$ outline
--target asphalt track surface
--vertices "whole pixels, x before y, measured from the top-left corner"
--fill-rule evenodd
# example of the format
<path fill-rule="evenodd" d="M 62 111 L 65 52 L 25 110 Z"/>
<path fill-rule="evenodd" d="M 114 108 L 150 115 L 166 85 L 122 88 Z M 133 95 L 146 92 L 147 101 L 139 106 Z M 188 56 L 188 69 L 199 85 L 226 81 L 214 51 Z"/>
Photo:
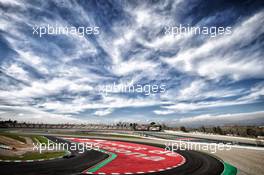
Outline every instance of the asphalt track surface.
<path fill-rule="evenodd" d="M 79 154 L 78 151 L 71 153 L 77 156 L 67 159 L 59 159 L 37 162 L 0 162 L 0 175 L 45 175 L 49 174 L 56 175 L 64 175 L 79 174 L 88 168 L 102 161 L 108 157 L 108 155 L 98 151 L 90 150 L 92 151 L 87 151 L 83 154 Z M 223 171 L 224 167 L 222 162 L 213 157 L 206 154 L 194 151 L 176 151 L 180 154 L 185 157 L 186 163 L 176 168 L 169 170 L 153 173 L 149 173 L 147 174 L 156 175 L 220 175 Z M 62 143 L 69 142 L 64 140 L 52 137 L 49 137 L 49 139 L 58 142 Z M 148 144 L 154 146 L 161 147 L 160 145 Z"/>

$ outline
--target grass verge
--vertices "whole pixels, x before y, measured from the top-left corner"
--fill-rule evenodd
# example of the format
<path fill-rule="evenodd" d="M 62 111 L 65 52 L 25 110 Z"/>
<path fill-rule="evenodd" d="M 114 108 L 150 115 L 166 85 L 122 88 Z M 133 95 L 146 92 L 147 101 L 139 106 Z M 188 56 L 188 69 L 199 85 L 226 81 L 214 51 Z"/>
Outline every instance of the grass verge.
<path fill-rule="evenodd" d="M 0 159 L 3 160 L 29 160 L 44 159 L 55 158 L 60 157 L 64 155 L 65 155 L 65 151 L 61 151 L 59 152 L 47 152 L 43 153 L 33 152 L 28 152 L 20 156 L 2 156 L 1 154 Z"/>
<path fill-rule="evenodd" d="M 35 143 L 46 144 L 47 146 L 48 142 L 48 139 L 46 137 L 42 136 L 30 136 L 30 137 Z"/>
<path fill-rule="evenodd" d="M 11 138 L 15 140 L 17 140 L 21 142 L 26 143 L 26 140 L 22 137 L 21 137 L 16 134 L 4 132 L 0 132 L 0 135 L 3 136 Z"/>
<path fill-rule="evenodd" d="M 123 134 L 125 135 L 119 134 L 113 134 L 109 133 L 111 134 L 101 133 L 91 133 L 75 132 L 55 132 L 52 134 L 63 134 L 77 136 L 96 136 L 109 137 L 124 138 L 140 138 L 140 136 L 134 135 L 136 136 L 130 135 Z"/>

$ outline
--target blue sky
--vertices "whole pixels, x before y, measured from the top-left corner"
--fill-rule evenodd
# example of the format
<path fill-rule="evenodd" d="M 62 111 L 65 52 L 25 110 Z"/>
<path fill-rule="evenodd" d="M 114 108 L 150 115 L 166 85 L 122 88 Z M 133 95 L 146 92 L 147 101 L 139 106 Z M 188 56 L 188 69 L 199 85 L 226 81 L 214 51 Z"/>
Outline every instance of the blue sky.
<path fill-rule="evenodd" d="M 50 1 L 0 0 L 0 118 L 32 122 L 63 123 L 71 122 L 78 123 L 109 123 L 122 121 L 135 122 L 145 122 L 156 121 L 173 125 L 189 125 L 264 124 L 264 4 L 260 1 L 229 1 L 219 0 L 211 2 L 197 0 L 185 1 L 181 0 L 163 1 L 83 1 Z M 193 26 L 221 27 L 232 27 L 232 35 L 211 37 L 203 35 L 178 35 L 174 37 L 164 34 L 164 26 L 177 26 L 181 24 Z M 98 26 L 101 34 L 80 36 L 74 35 L 47 35 L 40 37 L 32 34 L 34 26 L 44 26 L 49 25 L 62 26 Z M 162 93 L 156 93 L 148 96 L 138 93 L 112 92 L 105 94 L 98 91 L 98 87 L 115 83 L 119 84 L 124 82 L 137 84 L 166 85 L 166 91 Z"/>

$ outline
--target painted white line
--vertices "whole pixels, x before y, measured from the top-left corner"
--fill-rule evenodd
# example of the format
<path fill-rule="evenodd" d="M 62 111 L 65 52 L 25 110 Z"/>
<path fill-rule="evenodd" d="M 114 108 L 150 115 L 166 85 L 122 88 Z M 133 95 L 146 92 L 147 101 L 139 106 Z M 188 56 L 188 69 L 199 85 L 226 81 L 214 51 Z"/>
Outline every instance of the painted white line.
<path fill-rule="evenodd" d="M 153 173 L 157 171 L 155 171 L 148 171 L 148 173 Z"/>

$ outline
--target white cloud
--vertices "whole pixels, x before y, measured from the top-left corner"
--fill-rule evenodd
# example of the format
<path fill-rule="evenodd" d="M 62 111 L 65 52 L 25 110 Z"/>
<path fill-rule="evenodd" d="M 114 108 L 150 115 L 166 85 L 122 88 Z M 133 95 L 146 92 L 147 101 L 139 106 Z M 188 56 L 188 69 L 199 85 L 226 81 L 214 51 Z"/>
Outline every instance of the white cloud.
<path fill-rule="evenodd" d="M 259 50 L 254 52 L 254 54 L 248 55 L 243 49 L 230 51 L 230 49 L 234 48 L 237 46 L 245 46 L 255 39 L 263 33 L 263 29 L 264 19 L 263 21 L 264 12 L 260 12 L 241 23 L 234 27 L 232 35 L 213 38 L 206 40 L 201 46 L 183 49 L 173 58 L 163 58 L 162 60 L 170 65 L 175 68 L 184 72 L 191 72 L 196 73 L 201 76 L 205 76 L 213 79 L 218 78 L 222 76 L 227 75 L 234 79 L 238 80 L 243 78 L 256 77 L 263 77 L 264 73 L 263 69 L 264 63 L 262 59 L 262 55 Z"/>
<path fill-rule="evenodd" d="M 137 71 L 149 72 L 153 72 L 155 71 L 154 69 L 158 66 L 154 62 L 145 60 L 130 60 L 128 61 L 124 61 L 117 65 L 114 65 L 113 68 L 113 72 L 118 75 L 122 75 L 124 76 L 129 74 L 130 73 L 135 73 Z"/>
<path fill-rule="evenodd" d="M 158 115 L 166 115 L 174 113 L 174 111 L 172 110 L 154 110 L 153 112 Z"/>
<path fill-rule="evenodd" d="M 257 100 L 264 96 L 264 84 L 262 83 L 259 84 L 255 86 L 250 89 L 248 95 L 242 96 L 240 99 L 240 100 L 251 101 Z"/>
<path fill-rule="evenodd" d="M 79 116 L 80 112 L 97 110 L 92 115 L 108 115 L 118 108 L 133 108 L 165 105 L 159 110 L 152 111 L 159 115 L 164 115 L 195 110 L 255 102 L 263 96 L 263 85 L 249 90 L 243 88 L 239 89 L 217 87 L 218 79 L 227 76 L 235 80 L 254 77 L 254 78 L 263 77 L 263 62 L 261 48 L 251 48 L 247 54 L 248 48 L 240 49 L 253 41 L 263 33 L 263 12 L 260 12 L 236 25 L 231 36 L 211 38 L 206 38 L 204 43 L 198 46 L 191 41 L 192 35 L 179 35 L 175 37 L 167 35 L 160 35 L 163 28 L 168 25 L 178 25 L 177 14 L 179 3 L 185 2 L 181 0 L 174 3 L 169 11 L 160 11 L 170 5 L 167 1 L 157 6 L 151 6 L 145 2 L 136 7 L 129 6 L 124 9 L 130 19 L 120 24 L 117 20 L 111 24 L 111 34 L 102 32 L 97 36 L 95 40 L 75 35 L 64 36 L 56 42 L 51 42 L 47 45 L 39 38 L 33 37 L 19 27 L 26 25 L 30 31 L 30 26 L 46 24 L 61 26 L 71 26 L 70 22 L 61 17 L 60 14 L 49 12 L 45 7 L 49 5 L 46 1 L 37 6 L 18 1 L 10 1 L 0 0 L 6 5 L 18 6 L 25 10 L 29 7 L 39 12 L 51 15 L 53 20 L 48 17 L 33 19 L 30 13 L 16 13 L 12 11 L 7 11 L 0 17 L 1 29 L 9 34 L 3 36 L 9 47 L 18 53 L 10 59 L 10 67 L 4 69 L 5 73 L 18 79 L 27 81 L 27 85 L 19 85 L 16 89 L 0 90 L 0 99 L 5 103 L 24 106 L 34 106 L 28 111 L 36 110 L 34 114 L 27 115 L 25 111 L 21 112 L 24 119 L 28 116 L 42 121 L 44 115 L 57 117 L 63 119 L 76 121 L 70 117 L 61 114 L 72 113 Z M 160 96 L 139 98 L 135 97 L 124 97 L 114 93 L 109 93 L 107 97 L 99 93 L 94 88 L 103 83 L 111 83 L 112 80 L 138 82 L 142 81 L 146 83 L 154 81 L 159 83 L 164 81 L 170 87 L 176 84 L 180 89 L 173 87 Z M 86 9 L 75 2 L 64 2 L 64 8 L 68 8 L 80 23 L 96 26 L 92 12 L 87 13 Z M 19 63 L 32 67 L 44 79 L 29 79 L 33 72 L 20 66 Z M 181 76 L 177 79 L 177 75 L 172 73 L 175 69 L 189 80 L 183 80 Z M 243 96 L 235 100 L 222 100 L 223 97 Z M 171 66 L 171 68 L 164 68 L 160 59 Z M 64 97 L 71 96 L 69 100 L 59 100 L 56 96 Z M 101 64 L 102 59 L 109 59 L 104 65 L 97 65 L 97 61 Z M 208 102 L 202 100 L 211 97 L 217 100 Z M 195 80 L 189 81 L 190 76 L 195 76 Z M 38 110 L 53 111 L 43 113 Z M 63 46 L 59 43 L 65 39 Z M 95 62 L 89 63 L 90 58 Z M 176 56 L 166 56 L 176 54 Z"/>
<path fill-rule="evenodd" d="M 16 64 L 14 64 L 10 65 L 7 69 L 6 67 L 5 73 L 12 77 L 16 78 L 16 79 L 28 82 L 30 80 L 30 76 L 29 78 L 27 71 L 26 72 L 23 68 Z"/>
<path fill-rule="evenodd" d="M 174 119 L 173 122 L 178 125 L 212 125 L 227 124 L 242 123 L 261 124 L 259 125 L 263 124 L 264 118 L 264 111 L 259 111 L 255 112 L 243 113 L 230 114 L 216 115 L 212 115 L 208 114 L 191 117 L 187 117 L 178 119 Z M 258 123 L 261 121 L 262 121 L 262 123 Z"/>
<path fill-rule="evenodd" d="M 25 51 L 18 49 L 15 51 L 19 54 L 21 61 L 28 65 L 33 67 L 37 70 L 44 74 L 47 74 L 49 72 L 47 68 L 47 67 L 44 66 L 41 57 L 38 56 L 33 53 L 34 52 L 29 51 Z M 16 47 L 18 47 L 13 45 L 14 49 Z"/>
<path fill-rule="evenodd" d="M 201 79 L 200 80 L 196 80 L 191 82 L 188 86 L 184 88 L 179 91 L 179 95 L 178 98 L 181 99 L 188 99 L 193 98 L 198 95 L 200 95 L 200 93 L 202 90 L 206 85 L 205 81 Z"/>
<path fill-rule="evenodd" d="M 111 114 L 113 111 L 113 109 L 109 108 L 108 109 L 102 110 L 98 110 L 94 112 L 94 115 L 101 116 L 103 116 Z"/>
<path fill-rule="evenodd" d="M 49 110 L 53 110 L 57 113 L 76 113 L 76 114 L 83 111 L 92 109 L 96 109 L 99 111 L 104 108 L 113 110 L 117 108 L 136 107 L 143 107 L 152 106 L 160 104 L 159 100 L 151 99 L 132 99 L 124 97 L 114 96 L 116 97 L 110 96 L 106 96 L 100 101 L 90 102 L 89 99 L 83 97 L 81 100 L 77 98 L 71 102 L 49 101 L 50 102 L 39 103 L 38 106 L 41 106 L 45 108 L 43 109 Z"/>
<path fill-rule="evenodd" d="M 0 0 L 0 2 L 6 5 L 18 6 L 23 7 L 24 5 L 21 1 L 17 0 Z"/>
<path fill-rule="evenodd" d="M 81 123 L 85 122 L 83 120 L 74 118 L 68 115 L 63 115 L 53 114 L 46 112 L 41 111 L 31 107 L 14 107 L 0 106 L 0 110 L 6 111 L 6 113 L 0 113 L 0 118 L 4 120 L 10 120 L 8 119 L 15 120 L 16 120 L 20 122 L 39 123 Z"/>

